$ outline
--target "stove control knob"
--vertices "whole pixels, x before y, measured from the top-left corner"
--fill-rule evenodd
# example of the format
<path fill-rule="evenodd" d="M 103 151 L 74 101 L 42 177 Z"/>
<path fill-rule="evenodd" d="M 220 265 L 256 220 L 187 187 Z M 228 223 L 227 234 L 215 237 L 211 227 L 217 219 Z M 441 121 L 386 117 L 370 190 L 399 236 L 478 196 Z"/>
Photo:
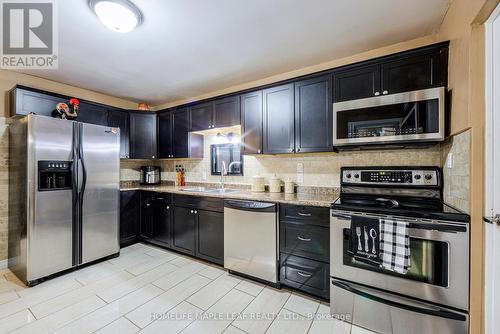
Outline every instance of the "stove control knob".
<path fill-rule="evenodd" d="M 349 172 L 347 175 L 346 173 L 346 178 L 350 179 L 351 178 L 351 174 Z"/>
<path fill-rule="evenodd" d="M 420 180 L 421 179 L 421 175 L 418 174 L 414 176 L 415 180 Z"/>
<path fill-rule="evenodd" d="M 433 176 L 431 175 L 433 174 L 426 174 L 425 177 L 426 180 L 431 180 Z"/>
<path fill-rule="evenodd" d="M 359 174 L 355 174 L 354 177 L 354 178 L 358 179 L 359 178 Z"/>

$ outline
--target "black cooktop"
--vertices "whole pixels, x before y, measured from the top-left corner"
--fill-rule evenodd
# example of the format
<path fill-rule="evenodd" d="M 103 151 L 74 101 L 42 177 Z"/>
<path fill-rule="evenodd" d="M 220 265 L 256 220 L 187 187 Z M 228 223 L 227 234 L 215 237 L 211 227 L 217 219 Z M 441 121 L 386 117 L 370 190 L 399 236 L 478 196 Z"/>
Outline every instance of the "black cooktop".
<path fill-rule="evenodd" d="M 418 198 L 392 197 L 381 198 L 377 196 L 359 195 L 341 195 L 330 207 L 335 210 L 351 211 L 394 216 L 418 218 L 424 219 L 466 222 L 470 222 L 470 216 L 444 203 L 440 199 Z"/>

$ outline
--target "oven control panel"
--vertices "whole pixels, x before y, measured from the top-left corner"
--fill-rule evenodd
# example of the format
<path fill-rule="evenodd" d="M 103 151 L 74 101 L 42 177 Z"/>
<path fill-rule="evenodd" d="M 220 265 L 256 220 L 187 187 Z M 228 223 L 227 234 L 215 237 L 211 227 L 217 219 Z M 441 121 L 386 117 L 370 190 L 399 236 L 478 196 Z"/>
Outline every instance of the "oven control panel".
<path fill-rule="evenodd" d="M 396 184 L 423 186 L 439 186 L 437 171 L 433 170 L 342 170 L 342 183 L 363 184 L 398 185 Z"/>

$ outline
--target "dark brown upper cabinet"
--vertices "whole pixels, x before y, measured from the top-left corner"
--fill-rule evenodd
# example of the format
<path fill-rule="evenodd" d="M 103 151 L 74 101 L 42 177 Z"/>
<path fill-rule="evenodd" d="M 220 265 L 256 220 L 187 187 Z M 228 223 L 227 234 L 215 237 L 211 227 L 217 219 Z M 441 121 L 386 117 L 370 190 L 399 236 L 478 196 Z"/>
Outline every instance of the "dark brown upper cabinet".
<path fill-rule="evenodd" d="M 240 124 L 240 96 L 232 96 L 230 97 L 222 98 L 214 101 L 201 103 L 190 107 L 189 109 L 190 113 L 191 121 L 190 131 L 201 131 L 214 128 L 218 128 L 232 126 Z"/>
<path fill-rule="evenodd" d="M 333 149 L 332 136 L 332 100 L 331 96 L 332 86 L 332 80 L 330 75 L 320 77 L 301 81 L 295 83 L 295 150 L 297 153 L 330 151 Z"/>
<path fill-rule="evenodd" d="M 241 115 L 242 137 L 242 154 L 258 154 L 262 153 L 262 91 L 258 91 L 248 93 L 241 96 Z"/>
<path fill-rule="evenodd" d="M 212 128 L 213 122 L 213 102 L 206 102 L 208 103 L 203 103 L 195 105 L 189 108 L 189 111 L 191 119 L 191 124 L 190 131 L 199 131 L 206 130 Z"/>
<path fill-rule="evenodd" d="M 213 103 L 214 120 L 211 128 L 216 128 L 227 127 L 241 124 L 240 123 L 240 96 L 233 96 L 229 97 L 216 100 Z"/>
<path fill-rule="evenodd" d="M 157 156 L 157 117 L 156 113 L 142 112 L 130 112 L 130 157 L 133 159 L 155 159 Z"/>
<path fill-rule="evenodd" d="M 107 125 L 111 127 L 116 127 L 120 129 L 120 158 L 125 158 L 125 159 L 130 157 L 129 144 L 129 113 L 125 111 L 117 109 L 108 109 L 108 116 Z"/>
<path fill-rule="evenodd" d="M 168 111 L 164 112 L 159 112 L 158 117 L 158 155 L 160 159 L 173 158 L 173 141 L 172 134 L 173 130 L 172 121 L 172 113 Z"/>
<path fill-rule="evenodd" d="M 172 157 L 177 158 L 203 158 L 203 135 L 194 134 L 189 132 L 189 110 L 186 108 L 171 111 L 172 117 L 171 121 L 172 123 L 171 129 L 172 137 Z"/>
<path fill-rule="evenodd" d="M 407 58 L 397 60 L 382 64 L 382 95 L 404 92 L 423 89 L 438 86 L 439 73 L 437 64 L 439 60 L 438 54 L 431 54 L 427 55 L 423 55 Z"/>
<path fill-rule="evenodd" d="M 91 124 L 100 125 L 107 125 L 108 121 L 108 109 L 104 106 L 86 102 L 80 102 L 77 115 L 77 121 Z"/>
<path fill-rule="evenodd" d="M 381 95 L 380 65 L 375 65 L 373 66 L 359 66 L 361 67 L 347 70 L 342 70 L 335 72 L 333 77 L 334 83 L 333 89 L 335 102 L 371 97 Z"/>
<path fill-rule="evenodd" d="M 294 84 L 287 84 L 263 90 L 263 154 L 293 153 L 295 150 L 294 139 L 295 141 L 294 126 Z"/>
<path fill-rule="evenodd" d="M 68 99 L 60 96 L 38 92 L 27 89 L 16 87 L 11 92 L 11 116 L 23 116 L 31 113 L 39 115 L 52 116 L 53 111 L 56 109 L 56 105 L 61 102 L 68 103 Z"/>
<path fill-rule="evenodd" d="M 443 86 L 447 86 L 448 46 L 448 42 L 439 44 L 364 62 L 347 66 L 333 71 L 333 82 L 334 102 L 338 102 L 411 91 Z"/>

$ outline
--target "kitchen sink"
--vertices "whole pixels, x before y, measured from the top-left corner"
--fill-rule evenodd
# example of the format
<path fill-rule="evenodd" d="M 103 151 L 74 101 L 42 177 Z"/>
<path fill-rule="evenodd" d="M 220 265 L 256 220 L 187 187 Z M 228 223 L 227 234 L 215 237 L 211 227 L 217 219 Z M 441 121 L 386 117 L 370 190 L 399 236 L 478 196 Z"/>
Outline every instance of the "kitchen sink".
<path fill-rule="evenodd" d="M 186 188 L 183 188 L 179 190 L 189 192 L 209 193 L 216 193 L 220 194 L 231 193 L 239 192 L 241 190 L 235 189 L 227 189 L 215 188 L 195 187 L 190 187 Z"/>

